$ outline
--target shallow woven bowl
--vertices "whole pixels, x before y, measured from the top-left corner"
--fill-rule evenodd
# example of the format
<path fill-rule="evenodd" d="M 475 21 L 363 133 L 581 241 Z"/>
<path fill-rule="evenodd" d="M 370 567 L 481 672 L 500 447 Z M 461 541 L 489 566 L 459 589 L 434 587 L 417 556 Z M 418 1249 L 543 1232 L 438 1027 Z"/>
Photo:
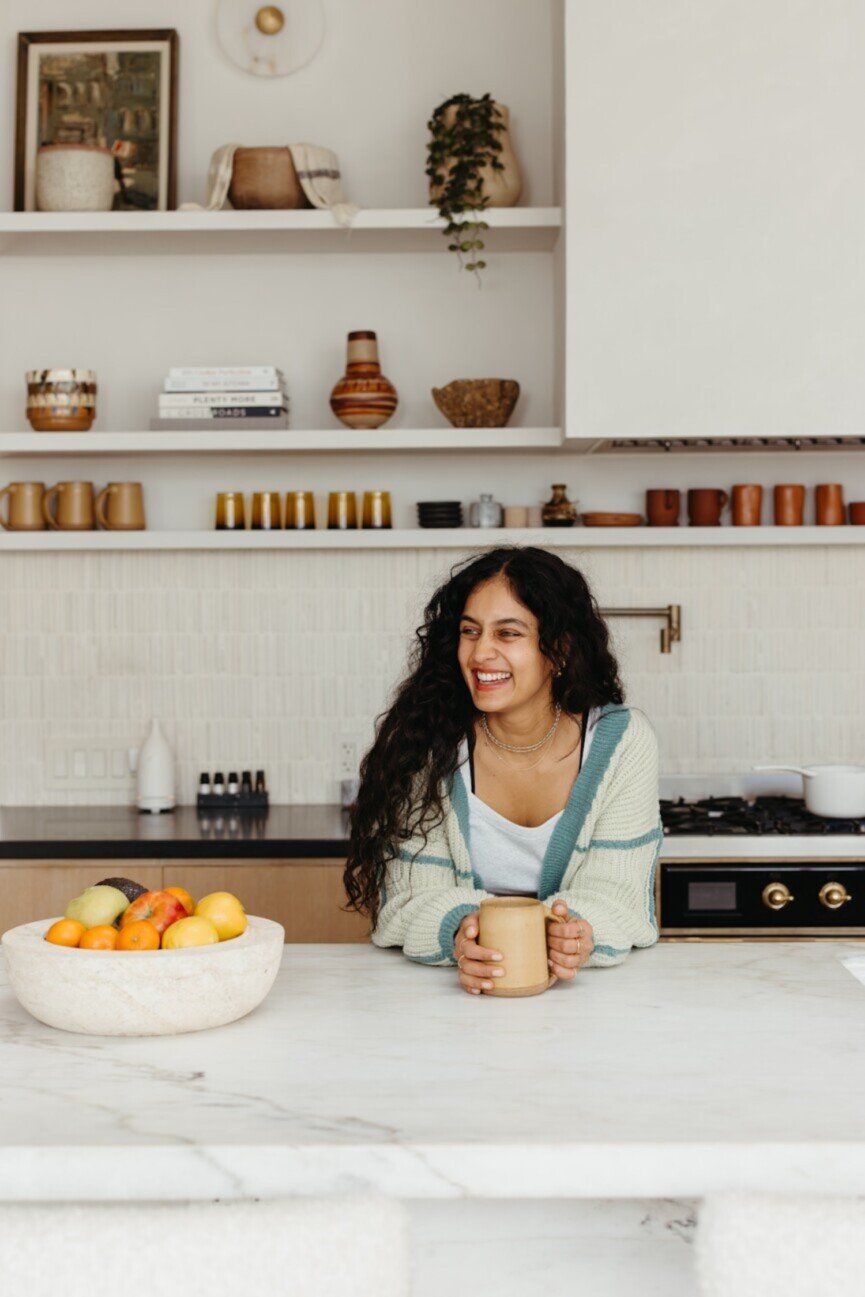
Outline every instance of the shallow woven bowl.
<path fill-rule="evenodd" d="M 452 381 L 441 389 L 432 388 L 432 395 L 437 407 L 453 426 L 463 428 L 502 427 L 506 426 L 520 394 L 520 385 L 516 380 L 496 379 L 464 379 Z"/>
<path fill-rule="evenodd" d="M 22 1006 L 42 1023 L 67 1031 L 95 1035 L 137 1036 L 175 1034 L 221 1026 L 245 1016 L 263 1001 L 275 981 L 283 953 L 284 929 L 279 923 L 248 915 L 248 928 L 238 937 L 214 945 L 151 951 L 101 951 L 62 947 L 43 940 L 54 919 L 43 920 L 9 929 L 1 938 L 11 987 Z"/>

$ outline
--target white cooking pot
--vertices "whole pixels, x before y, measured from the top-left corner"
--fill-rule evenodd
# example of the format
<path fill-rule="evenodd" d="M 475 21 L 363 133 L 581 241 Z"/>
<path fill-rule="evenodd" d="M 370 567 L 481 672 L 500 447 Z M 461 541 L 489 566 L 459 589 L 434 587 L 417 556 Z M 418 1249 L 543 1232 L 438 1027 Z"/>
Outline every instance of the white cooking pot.
<path fill-rule="evenodd" d="M 865 818 L 865 766 L 828 764 L 805 767 L 758 765 L 752 768 L 757 771 L 784 771 L 800 774 L 803 780 L 804 798 L 807 809 L 813 814 L 829 818 Z"/>

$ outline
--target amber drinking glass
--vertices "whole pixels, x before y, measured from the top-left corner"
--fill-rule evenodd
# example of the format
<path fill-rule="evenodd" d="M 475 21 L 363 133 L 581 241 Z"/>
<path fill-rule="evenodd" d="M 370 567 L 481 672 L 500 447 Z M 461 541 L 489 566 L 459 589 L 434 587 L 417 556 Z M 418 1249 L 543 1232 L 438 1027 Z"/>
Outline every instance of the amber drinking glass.
<path fill-rule="evenodd" d="M 314 529 L 316 526 L 314 496 L 313 492 L 307 491 L 293 491 L 286 494 L 285 506 L 284 525 L 286 529 Z"/>
<path fill-rule="evenodd" d="M 216 512 L 215 525 L 217 530 L 232 530 L 245 529 L 245 510 L 243 493 L 237 492 L 225 492 L 217 494 L 216 500 Z"/>
<path fill-rule="evenodd" d="M 390 492 L 384 491 L 366 491 L 363 497 L 362 527 L 366 529 L 388 529 L 392 528 Z"/>
<path fill-rule="evenodd" d="M 252 499 L 252 510 L 251 527 L 255 530 L 266 530 L 281 529 L 282 523 L 280 494 L 276 492 L 254 492 Z"/>
<path fill-rule="evenodd" d="M 328 529 L 353 529 L 357 527 L 357 516 L 356 497 L 354 492 L 342 491 L 336 491 L 329 494 Z"/>

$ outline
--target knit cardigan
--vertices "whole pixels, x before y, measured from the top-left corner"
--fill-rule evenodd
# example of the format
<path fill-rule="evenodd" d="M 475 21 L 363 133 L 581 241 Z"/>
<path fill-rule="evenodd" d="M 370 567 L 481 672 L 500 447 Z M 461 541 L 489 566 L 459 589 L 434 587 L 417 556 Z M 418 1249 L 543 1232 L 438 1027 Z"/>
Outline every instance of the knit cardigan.
<path fill-rule="evenodd" d="M 641 713 L 611 703 L 601 709 L 590 750 L 550 840 L 543 862 L 538 895 L 548 905 L 563 899 L 571 916 L 585 919 L 592 925 L 595 945 L 588 964 L 603 967 L 621 963 L 633 946 L 650 947 L 658 938 L 654 901 L 654 875 L 662 839 L 658 795 L 658 748 L 652 727 Z M 468 799 L 463 780 L 456 773 L 443 795 L 444 818 L 424 842 L 422 833 L 400 845 L 398 855 L 389 862 L 372 941 L 380 947 L 400 946 L 409 959 L 429 965 L 454 965 L 453 940 L 460 922 L 492 894 L 482 889 L 472 867 Z"/>

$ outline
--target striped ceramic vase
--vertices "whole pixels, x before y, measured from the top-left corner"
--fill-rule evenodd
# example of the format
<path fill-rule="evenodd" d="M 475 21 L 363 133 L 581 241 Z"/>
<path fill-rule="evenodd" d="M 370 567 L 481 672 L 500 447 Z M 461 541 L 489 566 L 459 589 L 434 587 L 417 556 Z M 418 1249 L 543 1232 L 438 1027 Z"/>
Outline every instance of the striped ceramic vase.
<path fill-rule="evenodd" d="M 349 427 L 357 429 L 371 429 L 379 427 L 389 420 L 397 408 L 398 400 L 396 389 L 381 372 L 376 335 L 370 331 L 357 331 L 348 333 L 346 372 L 333 389 L 330 399 L 331 408 L 338 419 Z"/>

